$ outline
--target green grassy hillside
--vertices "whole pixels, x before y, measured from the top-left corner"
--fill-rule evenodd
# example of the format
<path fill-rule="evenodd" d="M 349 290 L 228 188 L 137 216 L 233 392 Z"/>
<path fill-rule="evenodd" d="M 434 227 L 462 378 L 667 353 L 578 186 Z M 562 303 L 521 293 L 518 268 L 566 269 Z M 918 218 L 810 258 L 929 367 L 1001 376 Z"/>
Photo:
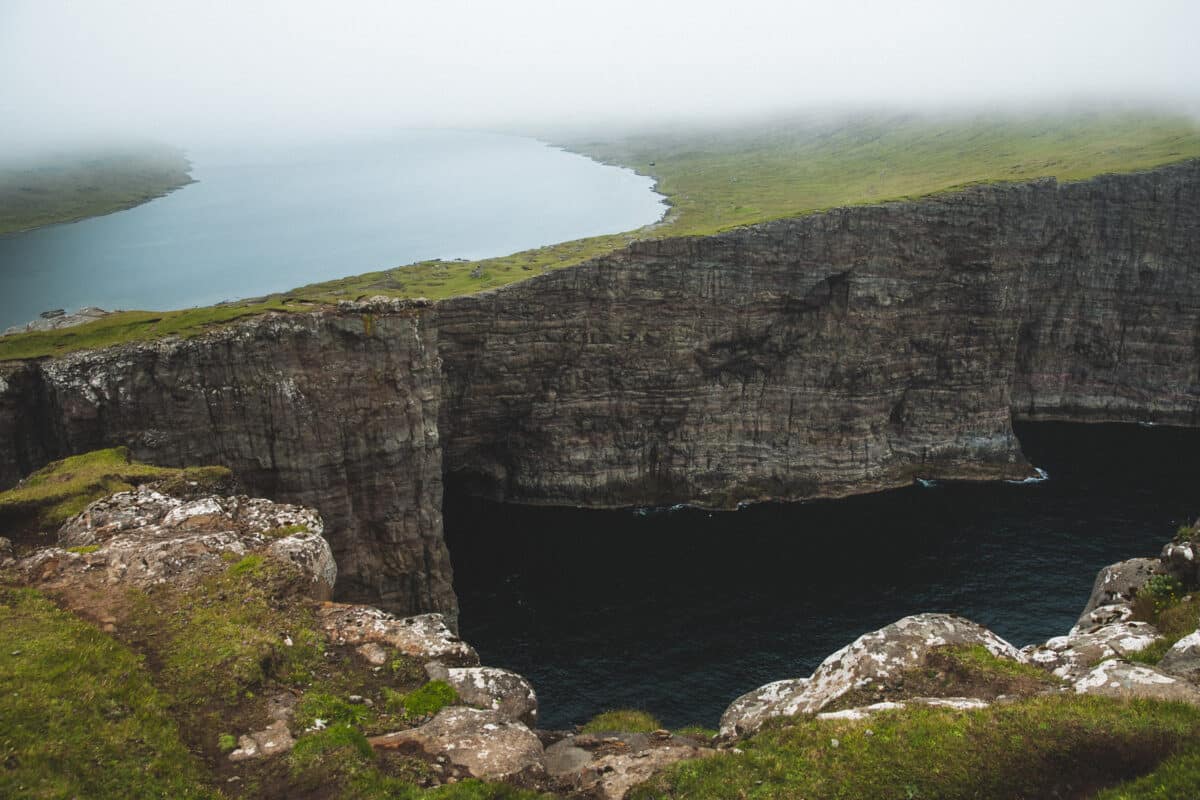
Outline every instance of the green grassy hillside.
<path fill-rule="evenodd" d="M 956 118 L 868 117 L 819 122 L 786 120 L 743 127 L 673 130 L 562 143 L 576 151 L 653 176 L 673 207 L 665 221 L 639 230 L 563 243 L 482 261 L 424 262 L 307 286 L 285 293 L 229 305 L 175 312 L 127 312 L 69 330 L 14 335 L 0 339 L 0 359 L 35 357 L 165 335 L 193 335 L 236 318 L 269 310 L 303 309 L 376 294 L 439 299 L 493 288 L 614 251 L 638 239 L 708 234 L 729 228 L 835 207 L 923 196 L 978 182 L 1019 181 L 1049 176 L 1070 182 L 1109 172 L 1136 171 L 1200 156 L 1200 124 L 1183 117 L 1150 114 L 1088 114 Z"/>

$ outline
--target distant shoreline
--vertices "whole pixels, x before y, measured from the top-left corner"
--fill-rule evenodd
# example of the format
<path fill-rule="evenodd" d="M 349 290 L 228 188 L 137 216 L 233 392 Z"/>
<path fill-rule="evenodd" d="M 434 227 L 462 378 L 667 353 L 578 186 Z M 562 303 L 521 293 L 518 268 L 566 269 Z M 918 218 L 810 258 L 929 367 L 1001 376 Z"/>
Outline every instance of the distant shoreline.
<path fill-rule="evenodd" d="M 192 165 L 181 149 L 162 145 L 126 146 L 112 151 L 59 153 L 18 165 L 0 165 L 0 236 L 18 235 L 56 224 L 68 224 L 129 209 L 162 197 L 196 181 L 191 175 Z"/>

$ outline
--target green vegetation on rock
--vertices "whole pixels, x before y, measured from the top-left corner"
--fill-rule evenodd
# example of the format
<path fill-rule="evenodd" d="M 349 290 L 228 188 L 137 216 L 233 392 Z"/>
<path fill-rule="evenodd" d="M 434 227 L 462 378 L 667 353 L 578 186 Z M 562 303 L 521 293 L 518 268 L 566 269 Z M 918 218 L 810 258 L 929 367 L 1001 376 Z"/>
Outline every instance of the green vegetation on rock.
<path fill-rule="evenodd" d="M 53 462 L 30 475 L 15 487 L 0 494 L 0 526 L 10 538 L 19 539 L 26 535 L 53 530 L 96 500 L 116 492 L 127 491 L 138 485 L 154 482 L 197 484 L 200 490 L 228 481 L 232 475 L 228 469 L 221 467 L 204 467 L 180 469 L 157 467 L 132 460 L 126 447 L 94 451 Z"/>
<path fill-rule="evenodd" d="M 169 713 L 169 702 L 152 683 L 140 657 L 111 637 L 53 605 L 34 591 L 0 587 L 0 687 L 4 687 L 0 710 L 0 796 L 15 798 L 84 798 L 122 800 L 137 798 L 218 798 L 220 794 L 206 787 L 201 766 L 181 740 L 179 728 Z"/>
<path fill-rule="evenodd" d="M 598 715 L 586 723 L 582 728 L 582 733 L 622 732 L 627 733 L 648 733 L 662 728 L 660 721 L 645 711 L 624 709 L 625 710 L 611 710 Z"/>
<path fill-rule="evenodd" d="M 0 235 L 109 213 L 132 207 L 161 196 L 191 182 L 189 162 L 180 150 L 160 145 L 142 144 L 87 153 L 59 153 L 0 163 Z"/>
<path fill-rule="evenodd" d="M 677 130 L 565 142 L 570 149 L 653 176 L 673 207 L 665 221 L 638 230 L 556 244 L 503 257 L 472 261 L 429 261 L 306 286 L 277 295 L 213 307 L 171 312 L 126 311 L 76 328 L 19 334 L 0 339 L 0 360 L 37 357 L 145 339 L 196 335 L 239 318 L 271 311 L 303 311 L 375 295 L 438 299 L 484 291 L 619 250 L 635 240 L 710 234 L 724 229 L 836 207 L 919 197 L 982 182 L 1021 181 L 1050 176 L 1070 182 L 1105 173 L 1141 170 L 1200 156 L 1200 127 L 1189 118 L 1150 113 L 1064 113 L 1058 114 L 964 118 L 866 117 L 826 121 L 782 120 L 741 127 Z"/>
<path fill-rule="evenodd" d="M 986 797 L 990 799 L 1065 796 L 1082 797 L 1106 786 L 1146 774 L 1166 759 L 1183 752 L 1200 730 L 1200 710 L 1186 705 L 1141 701 L 1123 702 L 1086 696 L 1058 695 L 964 712 L 912 707 L 852 722 L 797 718 L 771 721 L 763 731 L 738 745 L 744 752 L 678 763 L 628 795 L 633 800 L 656 798 L 855 798 L 859 800 Z"/>

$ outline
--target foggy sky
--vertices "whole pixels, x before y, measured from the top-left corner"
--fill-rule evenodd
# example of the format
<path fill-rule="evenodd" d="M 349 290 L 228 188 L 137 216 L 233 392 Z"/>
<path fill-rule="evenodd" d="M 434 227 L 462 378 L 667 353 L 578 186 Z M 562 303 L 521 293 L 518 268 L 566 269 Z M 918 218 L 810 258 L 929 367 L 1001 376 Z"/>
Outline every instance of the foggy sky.
<path fill-rule="evenodd" d="M 0 146 L 14 149 L 22 143 L 113 134 L 151 136 L 186 144 L 208 137 L 270 137 L 400 127 L 450 126 L 536 129 L 539 125 L 578 125 L 831 107 L 990 108 L 1096 100 L 1145 101 L 1200 110 L 1200 4 L 1193 0 L 1085 1 L 855 0 L 798 1 L 510 0 L 501 3 L 442 0 L 363 2 L 135 0 L 0 0 Z"/>

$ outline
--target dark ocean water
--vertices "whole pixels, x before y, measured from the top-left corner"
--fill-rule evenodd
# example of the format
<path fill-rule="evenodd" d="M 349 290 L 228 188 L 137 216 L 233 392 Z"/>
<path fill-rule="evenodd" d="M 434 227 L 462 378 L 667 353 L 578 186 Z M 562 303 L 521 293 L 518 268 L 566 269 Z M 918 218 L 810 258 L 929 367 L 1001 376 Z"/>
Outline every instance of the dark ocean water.
<path fill-rule="evenodd" d="M 527 138 L 467 131 L 405 131 L 385 138 L 315 143 L 271 142 L 188 150 L 196 182 L 139 207 L 113 214 L 0 238 L 0 329 L 30 320 L 46 309 L 81 307 L 175 309 L 287 290 L 302 285 L 435 258 L 477 258 L 502 255 L 555 242 L 634 229 L 657 220 L 665 209 L 649 178 L 598 163 Z"/>
<path fill-rule="evenodd" d="M 530 678 L 540 698 L 542 725 L 562 728 L 610 708 L 641 707 L 671 726 L 699 723 L 712 727 L 732 699 L 768 681 L 807 675 L 825 656 L 860 635 L 911 613 L 949 611 L 974 619 L 1020 646 L 1067 632 L 1083 608 L 1098 568 L 1120 559 L 1156 554 L 1178 525 L 1200 515 L 1200 432 L 1161 428 L 1043 424 L 1019 426 L 1018 433 L 1031 460 L 1048 471 L 1051 479 L 1034 485 L 986 484 L 910 488 L 837 501 L 758 505 L 734 513 L 693 510 L 595 511 L 498 505 L 446 492 L 445 523 L 460 597 L 462 635 L 478 649 L 484 663 L 512 669 Z"/>

